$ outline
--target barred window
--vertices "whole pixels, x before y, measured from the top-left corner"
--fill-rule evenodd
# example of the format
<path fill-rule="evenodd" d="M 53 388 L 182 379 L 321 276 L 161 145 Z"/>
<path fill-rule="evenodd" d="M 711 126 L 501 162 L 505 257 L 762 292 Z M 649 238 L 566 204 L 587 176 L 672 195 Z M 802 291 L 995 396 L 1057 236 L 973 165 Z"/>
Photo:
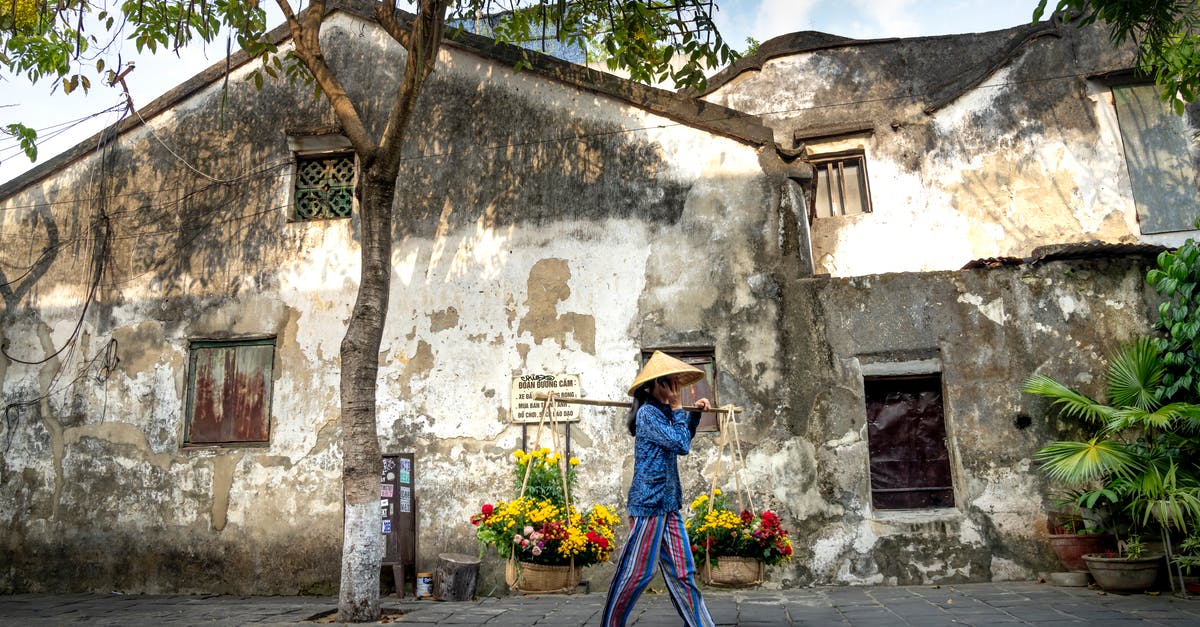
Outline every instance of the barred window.
<path fill-rule="evenodd" d="M 304 221 L 349 217 L 352 211 L 355 179 L 355 161 L 353 155 L 306 157 L 300 155 L 297 159 L 297 170 L 293 220 Z"/>
<path fill-rule="evenodd" d="M 821 218 L 852 215 L 871 212 L 871 203 L 866 171 L 865 155 L 860 152 L 849 154 L 816 158 L 811 161 L 816 171 L 817 194 L 815 205 L 815 217 Z"/>

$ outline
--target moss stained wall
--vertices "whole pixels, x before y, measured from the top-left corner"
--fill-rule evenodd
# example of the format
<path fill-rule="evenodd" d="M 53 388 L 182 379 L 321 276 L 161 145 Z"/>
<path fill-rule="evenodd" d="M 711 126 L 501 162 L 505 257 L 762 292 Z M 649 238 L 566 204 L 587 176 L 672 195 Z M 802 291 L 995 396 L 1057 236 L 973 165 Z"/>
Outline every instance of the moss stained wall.
<path fill-rule="evenodd" d="M 0 503 L 0 591 L 103 590 L 293 594 L 334 590 L 340 561 L 341 506 L 338 437 L 338 346 L 357 284 L 357 221 L 288 222 L 292 165 L 287 136 L 327 132 L 335 122 L 324 103 L 283 82 L 254 91 L 243 67 L 232 78 L 225 106 L 219 83 L 188 98 L 88 157 L 0 202 L 4 309 L 0 327 L 10 359 L 0 359 L 3 398 L 14 405 L 0 426 Z M 777 187 L 763 172 L 757 147 L 717 136 L 453 47 L 444 50 L 418 113 L 397 192 L 392 305 L 380 354 L 379 428 L 385 450 L 415 450 L 418 456 L 422 569 L 442 550 L 473 551 L 468 514 L 509 487 L 503 462 L 519 441 L 521 429 L 508 425 L 509 381 L 524 373 L 581 372 L 588 396 L 619 397 L 642 346 L 688 338 L 718 345 L 741 359 L 776 354 L 770 303 L 760 303 L 742 279 L 779 263 Z M 190 340 L 276 338 L 270 444 L 259 447 L 191 448 L 184 446 L 188 350 Z M 343 13 L 324 31 L 332 63 L 344 65 L 370 125 L 379 125 L 401 53 L 364 22 Z M 613 460 L 627 461 L 628 443 L 608 414 L 591 414 L 572 439 L 575 451 L 596 469 L 583 484 L 580 497 L 610 501 L 623 489 Z M 721 252 L 710 262 L 692 254 L 713 247 Z"/>
<path fill-rule="evenodd" d="M 977 258 L 1027 257 L 1040 245 L 1086 241 L 1180 243 L 1184 234 L 1144 237 L 1140 233 L 1111 92 L 1103 82 L 1089 77 L 1134 67 L 1132 50 L 1113 50 L 1102 27 L 1043 24 L 986 33 L 817 45 L 795 34 L 764 43 L 765 59 L 746 59 L 753 68 L 715 80 L 707 100 L 761 116 L 774 130 L 778 143 L 817 156 L 855 150 L 865 152 L 873 213 L 821 218 L 812 223 L 812 242 L 816 273 L 849 276 L 888 272 L 954 270 Z M 861 131 L 837 136 L 837 130 L 850 127 Z"/>
<path fill-rule="evenodd" d="M 1046 488 L 1029 467 L 1030 452 L 1058 431 L 1017 387 L 1035 368 L 1066 378 L 1096 374 L 1111 348 L 1148 327 L 1141 258 L 1063 262 L 965 272 L 888 274 L 836 279 L 807 277 L 799 226 L 783 178 L 763 173 L 774 153 L 647 113 L 640 109 L 451 47 L 445 50 L 419 109 L 397 190 L 391 307 L 380 352 L 379 433 L 384 450 L 417 452 L 421 568 L 431 566 L 439 551 L 474 552 L 470 515 L 481 503 L 509 496 L 509 454 L 520 444 L 521 429 L 508 423 L 509 383 L 520 374 L 579 373 L 588 398 L 623 398 L 641 349 L 659 346 L 715 346 L 721 399 L 747 408 L 741 433 L 757 504 L 779 510 L 797 538 L 798 555 L 790 566 L 770 569 L 768 585 L 985 580 L 1027 577 L 1050 559 L 1038 536 Z M 0 589 L 263 593 L 332 592 L 338 576 L 341 523 L 337 351 L 357 283 L 357 221 L 288 222 L 292 162 L 286 137 L 327 131 L 335 122 L 323 104 L 282 83 L 257 92 L 239 78 L 234 75 L 224 109 L 219 85 L 197 93 L 91 156 L 0 202 L 0 332 L 8 354 L 31 362 L 69 346 L 41 364 L 0 359 L 0 383 L 6 403 L 18 402 L 0 425 Z M 958 507 L 935 515 L 879 516 L 869 508 L 862 383 L 863 363 L 905 359 L 936 356 L 942 368 Z M 184 448 L 188 345 L 193 339 L 276 337 L 271 442 L 263 447 Z M 619 411 L 587 409 L 571 440 L 583 460 L 580 501 L 623 505 L 633 459 Z M 401 57 L 368 24 L 342 14 L 326 29 L 331 59 L 351 71 L 350 84 L 373 125 Z M 702 435 L 680 465 L 687 494 L 702 491 L 717 469 L 716 441 Z M 499 592 L 499 559 L 486 561 L 481 592 Z M 601 585 L 611 567 L 596 567 L 588 577 Z M 1031 427 L 1014 427 L 1017 415 L 1031 416 Z"/>

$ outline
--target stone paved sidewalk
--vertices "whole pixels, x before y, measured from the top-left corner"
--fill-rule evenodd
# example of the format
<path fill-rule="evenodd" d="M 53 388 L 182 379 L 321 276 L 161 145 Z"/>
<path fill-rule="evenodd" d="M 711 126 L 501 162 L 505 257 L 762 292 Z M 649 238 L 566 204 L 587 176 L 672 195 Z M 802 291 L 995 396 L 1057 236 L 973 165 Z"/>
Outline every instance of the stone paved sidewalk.
<path fill-rule="evenodd" d="M 1112 595 L 1084 588 L 1064 588 L 1030 582 L 890 587 L 826 587 L 789 590 L 705 591 L 705 597 L 717 625 L 759 626 L 778 625 L 846 625 L 866 627 L 969 625 L 1107 626 L 1114 625 L 1141 625 L 1200 626 L 1200 598 L 1184 599 L 1166 592 L 1159 595 Z M 157 596 L 155 595 L 24 595 L 0 596 L 0 625 L 212 625 L 285 624 L 305 623 L 335 608 L 335 599 L 316 597 Z M 385 617 L 385 622 L 408 625 L 597 626 L 605 596 L 593 594 L 489 597 L 466 603 L 445 603 L 384 598 L 382 607 L 405 612 L 401 617 Z M 665 593 L 644 594 L 628 625 L 640 627 L 674 627 L 681 623 Z"/>

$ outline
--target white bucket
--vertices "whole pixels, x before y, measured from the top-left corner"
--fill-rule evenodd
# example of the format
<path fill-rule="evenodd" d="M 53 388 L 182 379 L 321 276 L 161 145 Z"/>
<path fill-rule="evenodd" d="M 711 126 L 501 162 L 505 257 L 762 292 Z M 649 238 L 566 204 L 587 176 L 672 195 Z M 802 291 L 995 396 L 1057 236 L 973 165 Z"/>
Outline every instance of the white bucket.
<path fill-rule="evenodd" d="M 416 585 L 416 595 L 418 598 L 425 599 L 432 598 L 432 573 L 422 572 L 417 574 Z"/>

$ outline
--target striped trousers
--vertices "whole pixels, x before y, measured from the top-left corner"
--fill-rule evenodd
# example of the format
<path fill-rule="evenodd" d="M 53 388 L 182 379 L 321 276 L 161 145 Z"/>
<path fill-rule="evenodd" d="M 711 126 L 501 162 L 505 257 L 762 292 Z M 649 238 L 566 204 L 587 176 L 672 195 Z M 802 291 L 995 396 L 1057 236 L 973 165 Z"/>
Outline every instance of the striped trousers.
<path fill-rule="evenodd" d="M 634 605 L 653 577 L 655 561 L 661 563 L 665 582 L 675 609 L 690 627 L 710 627 L 714 624 L 695 581 L 695 566 L 682 516 L 677 512 L 670 512 L 660 516 L 630 518 L 630 535 L 618 560 L 609 588 L 601 624 L 605 627 L 624 626 Z"/>

